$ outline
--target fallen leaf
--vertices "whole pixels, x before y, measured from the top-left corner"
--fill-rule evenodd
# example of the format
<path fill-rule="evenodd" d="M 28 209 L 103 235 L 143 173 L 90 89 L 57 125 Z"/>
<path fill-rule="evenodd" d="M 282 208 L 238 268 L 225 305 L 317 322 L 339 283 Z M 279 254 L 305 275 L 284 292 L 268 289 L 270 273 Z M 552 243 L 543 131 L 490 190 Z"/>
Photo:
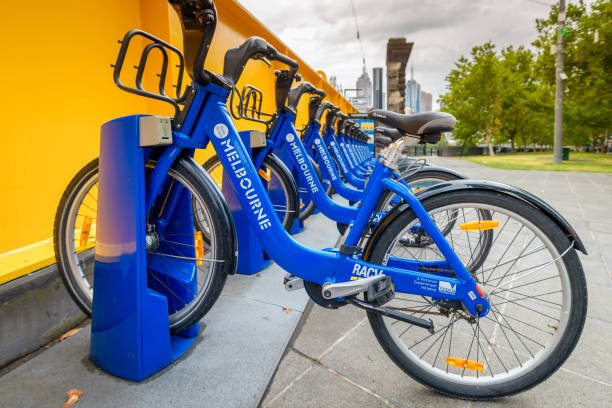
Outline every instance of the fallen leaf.
<path fill-rule="evenodd" d="M 60 342 L 70 337 L 78 332 L 83 328 L 81 327 L 79 328 L 75 328 L 68 331 L 61 336 L 60 336 L 59 340 Z"/>
<path fill-rule="evenodd" d="M 260 277 L 261 275 L 262 274 L 258 273 L 257 272 L 256 277 Z"/>
<path fill-rule="evenodd" d="M 289 313 L 292 309 L 288 307 L 284 307 L 283 305 L 282 309 L 287 313 Z"/>
<path fill-rule="evenodd" d="M 68 408 L 74 405 L 84 393 L 84 392 L 81 391 L 77 389 L 71 389 L 67 390 L 68 398 L 66 402 L 62 405 L 62 408 Z"/>

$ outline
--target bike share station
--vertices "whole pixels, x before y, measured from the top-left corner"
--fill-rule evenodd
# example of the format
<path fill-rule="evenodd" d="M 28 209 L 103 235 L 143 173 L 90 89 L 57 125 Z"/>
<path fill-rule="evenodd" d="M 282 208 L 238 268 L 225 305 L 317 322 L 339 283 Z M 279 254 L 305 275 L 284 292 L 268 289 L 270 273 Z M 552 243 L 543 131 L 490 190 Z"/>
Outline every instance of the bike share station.
<path fill-rule="evenodd" d="M 145 164 L 151 155 L 153 147 L 172 144 L 172 118 L 140 115 L 134 115 L 116 119 L 104 124 L 101 129 L 98 222 L 94 286 L 95 296 L 93 304 L 91 335 L 91 360 L 102 369 L 118 377 L 133 381 L 142 381 L 176 360 L 192 346 L 200 330 L 200 322 L 175 335 L 170 334 L 167 316 L 182 307 L 169 301 L 170 296 L 177 293 L 186 301 L 193 299 L 190 288 L 197 292 L 197 272 L 195 264 L 146 253 L 151 245 L 172 245 L 153 242 L 155 235 L 148 233 L 147 216 Z M 229 205 L 235 225 L 239 251 L 237 273 L 245 275 L 254 275 L 273 263 L 266 255 L 252 230 L 227 173 L 223 171 L 222 192 Z M 172 211 L 168 225 L 179 225 L 176 229 L 164 231 L 180 244 L 190 247 L 182 254 L 187 257 L 202 257 L 193 243 L 197 239 L 191 194 L 184 189 L 178 194 L 174 194 L 167 206 L 171 208 L 185 208 L 185 211 Z M 146 48 L 139 69 L 141 75 L 149 52 L 156 47 L 176 52 L 183 66 L 182 54 L 172 46 L 143 32 L 133 31 L 125 36 L 115 70 L 118 79 L 130 40 L 136 36 L 142 36 L 155 42 Z M 239 136 L 252 158 L 252 148 L 266 146 L 265 133 L 257 131 L 242 131 Z M 273 199 L 280 189 L 264 171 L 259 171 Z M 152 96 L 141 87 L 129 90 L 145 96 Z M 166 56 L 160 77 L 160 90 L 168 61 Z M 240 111 L 246 110 L 241 98 Z"/>
<path fill-rule="evenodd" d="M 102 126 L 100 140 L 97 222 L 94 274 L 94 297 L 91 325 L 56 345 L 46 353 L 25 363 L 2 378 L 7 384 L 37 383 L 36 390 L 28 395 L 36 406 L 47 406 L 49 395 L 65 400 L 65 389 L 74 387 L 85 392 L 79 403 L 85 406 L 108 406 L 110 396 L 124 406 L 186 406 L 201 407 L 205 400 L 210 406 L 250 406 L 259 402 L 309 301 L 304 291 L 287 293 L 282 283 L 286 272 L 268 259 L 250 227 L 230 182 L 223 183 L 222 192 L 230 207 L 236 228 L 239 250 L 237 274 L 258 276 L 229 276 L 225 285 L 224 293 L 202 322 L 171 335 L 168 316 L 181 306 L 169 301 L 169 294 L 179 292 L 184 299 L 189 297 L 189 289 L 198 283 L 194 264 L 147 253 L 150 246 L 165 244 L 152 242 L 152 235 L 147 231 L 145 165 L 155 147 L 173 143 L 171 118 L 143 115 L 133 115 L 112 120 Z M 171 224 L 180 226 L 171 232 L 183 243 L 192 247 L 186 255 L 198 257 L 194 243 L 196 238 L 190 192 L 185 190 L 172 198 L 174 207 L 188 210 L 179 212 Z M 141 80 L 148 53 L 155 49 L 177 50 L 169 44 L 139 30 L 126 34 L 115 69 L 120 71 L 131 36 L 140 35 L 152 41 L 137 69 Z M 248 150 L 265 145 L 265 133 L 257 131 L 244 131 L 239 134 Z M 301 237 L 306 245 L 318 245 L 320 231 L 305 232 Z M 17 406 L 19 395 L 0 397 L 0 405 Z M 272 197 L 280 187 L 260 173 Z M 161 82 L 168 63 L 167 50 L 164 54 Z M 137 93 L 151 97 L 139 84 Z M 241 392 L 226 386 L 240 383 Z"/>

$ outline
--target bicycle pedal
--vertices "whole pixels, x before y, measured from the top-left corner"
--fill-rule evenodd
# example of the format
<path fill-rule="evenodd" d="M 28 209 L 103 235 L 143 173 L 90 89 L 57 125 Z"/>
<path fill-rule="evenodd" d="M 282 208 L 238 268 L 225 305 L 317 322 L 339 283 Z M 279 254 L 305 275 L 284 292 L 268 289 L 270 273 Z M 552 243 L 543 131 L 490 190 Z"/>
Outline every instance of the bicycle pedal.
<path fill-rule="evenodd" d="M 388 277 L 382 274 L 376 276 L 344 282 L 336 283 L 327 283 L 322 286 L 322 294 L 325 299 L 341 298 L 343 297 L 355 295 L 366 292 L 374 284 Z"/>
<path fill-rule="evenodd" d="M 285 285 L 285 290 L 290 291 L 292 291 L 304 288 L 304 283 L 302 279 L 295 276 L 291 274 L 287 274 L 284 279 L 283 281 L 284 287 Z"/>
<path fill-rule="evenodd" d="M 388 302 L 394 298 L 394 289 L 392 279 L 388 276 L 383 275 L 383 279 L 376 282 L 369 286 L 366 295 L 366 299 L 368 302 L 377 306 L 381 306 Z"/>

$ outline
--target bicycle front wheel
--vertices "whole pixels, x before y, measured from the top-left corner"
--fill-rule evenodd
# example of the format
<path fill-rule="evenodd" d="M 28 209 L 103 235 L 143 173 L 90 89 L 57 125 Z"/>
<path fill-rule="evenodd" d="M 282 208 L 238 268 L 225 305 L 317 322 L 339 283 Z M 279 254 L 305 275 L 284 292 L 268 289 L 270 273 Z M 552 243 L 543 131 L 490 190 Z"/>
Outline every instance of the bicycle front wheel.
<path fill-rule="evenodd" d="M 168 299 L 168 312 L 170 329 L 175 334 L 199 321 L 219 297 L 228 274 L 235 271 L 236 241 L 234 227 L 226 204 L 211 178 L 200 169 L 190 158 L 179 158 L 170 170 L 161 197 L 164 198 L 182 194 L 181 204 L 173 208 L 174 214 L 168 214 L 166 205 L 170 200 L 159 200 L 147 217 L 147 247 L 148 286 L 163 293 Z M 55 251 L 59 272 L 70 295 L 85 314 L 91 315 L 94 292 L 93 287 L 94 257 L 96 241 L 96 227 L 98 179 L 98 158 L 84 167 L 73 179 L 64 193 L 56 214 L 54 229 Z M 196 277 L 187 286 L 180 275 L 188 272 Z M 159 217 L 164 217 L 164 232 L 155 229 Z M 147 175 L 155 165 L 155 161 L 149 161 L 146 166 Z"/>
<path fill-rule="evenodd" d="M 449 303 L 443 306 L 428 297 L 400 293 L 386 306 L 421 318 L 432 319 L 436 331 L 432 333 L 380 315 L 368 314 L 371 326 L 380 344 L 393 361 L 414 379 L 445 394 L 470 399 L 489 399 L 518 393 L 536 385 L 554 373 L 570 354 L 579 339 L 586 315 L 587 303 L 586 283 L 582 267 L 572 244 L 560 227 L 536 208 L 518 199 L 488 191 L 470 191 L 448 193 L 425 200 L 423 204 L 436 224 L 451 211 L 458 214 L 454 227 L 445 238 L 454 248 L 461 247 L 464 251 L 455 250 L 467 266 L 485 229 L 493 234 L 487 258 L 471 274 L 488 297 L 492 308 L 486 317 L 478 318 L 469 317 L 460 304 Z M 364 257 L 370 262 L 379 264 L 389 257 L 412 258 L 400 241 L 409 230 L 420 222 L 409 208 L 396 218 L 385 231 L 373 238 Z M 479 217 L 484 211 L 491 216 L 487 221 Z"/>

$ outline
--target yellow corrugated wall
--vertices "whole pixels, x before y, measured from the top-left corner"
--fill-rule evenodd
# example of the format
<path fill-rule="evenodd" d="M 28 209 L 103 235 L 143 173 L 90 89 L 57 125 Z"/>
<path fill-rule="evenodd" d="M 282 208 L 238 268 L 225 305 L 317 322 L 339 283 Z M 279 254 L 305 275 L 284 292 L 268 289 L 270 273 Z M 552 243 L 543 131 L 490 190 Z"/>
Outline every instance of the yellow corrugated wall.
<path fill-rule="evenodd" d="M 0 24 L 2 61 L 0 71 L 4 90 L 1 105 L 3 116 L 0 156 L 0 284 L 53 263 L 52 231 L 55 212 L 62 193 L 73 175 L 89 161 L 98 155 L 100 125 L 113 118 L 138 113 L 172 115 L 172 110 L 168 105 L 121 91 L 113 84 L 110 64 L 114 62 L 119 48 L 117 41 L 131 28 L 141 28 L 181 48 L 181 33 L 179 20 L 165 0 L 148 0 L 62 1 L 35 0 L 27 2 L 4 2 L 2 24 Z M 234 0 L 218 0 L 216 4 L 220 20 L 206 65 L 208 69 L 222 73 L 223 55 L 228 48 L 239 45 L 249 36 L 256 35 L 266 38 L 280 51 L 300 60 L 302 78 L 326 90 L 329 99 L 347 112 L 353 112 L 352 106 L 321 77 L 248 12 Z M 250 61 L 238 86 L 240 90 L 246 82 L 260 88 L 264 94 L 264 110 L 270 112 L 274 109 L 274 70 L 259 61 Z M 307 102 L 305 97 L 298 109 L 297 128 L 302 127 L 307 117 Z M 239 130 L 263 128 L 251 122 L 241 121 L 237 123 Z M 209 153 L 199 152 L 196 158 L 202 162 Z M 137 61 L 125 61 L 128 66 Z"/>

